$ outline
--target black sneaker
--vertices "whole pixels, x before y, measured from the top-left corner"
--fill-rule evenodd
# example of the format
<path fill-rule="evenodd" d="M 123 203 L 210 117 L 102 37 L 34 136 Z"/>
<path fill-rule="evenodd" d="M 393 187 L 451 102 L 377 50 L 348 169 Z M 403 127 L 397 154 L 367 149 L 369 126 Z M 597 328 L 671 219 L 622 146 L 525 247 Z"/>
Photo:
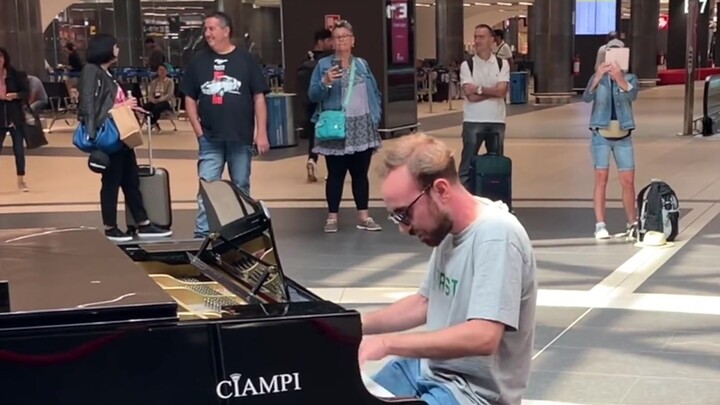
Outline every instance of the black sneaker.
<path fill-rule="evenodd" d="M 105 230 L 105 236 L 110 240 L 116 242 L 125 242 L 132 241 L 133 237 L 125 233 L 116 227 Z"/>
<path fill-rule="evenodd" d="M 172 231 L 170 230 L 162 229 L 158 227 L 151 223 L 150 224 L 138 226 L 137 230 L 137 234 L 139 238 L 157 238 L 168 237 L 172 235 Z"/>

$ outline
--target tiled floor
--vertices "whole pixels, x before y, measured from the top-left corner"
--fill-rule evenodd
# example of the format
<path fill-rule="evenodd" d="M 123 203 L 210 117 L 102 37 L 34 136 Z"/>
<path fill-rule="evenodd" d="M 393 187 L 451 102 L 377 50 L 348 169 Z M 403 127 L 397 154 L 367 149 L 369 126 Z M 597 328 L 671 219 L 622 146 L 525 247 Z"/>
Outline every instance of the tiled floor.
<path fill-rule="evenodd" d="M 716 265 L 720 234 L 720 146 L 716 138 L 677 137 L 682 125 L 682 87 L 667 87 L 642 91 L 635 108 L 638 127 L 634 134 L 639 187 L 655 177 L 668 181 L 678 193 L 683 211 L 682 232 L 673 246 L 665 249 L 638 248 L 619 239 L 601 243 L 592 239 L 593 219 L 591 204 L 592 180 L 587 137 L 588 104 L 578 103 L 551 108 L 509 107 L 506 151 L 514 163 L 513 190 L 517 215 L 527 228 L 536 248 L 540 289 L 533 373 L 526 397 L 528 404 L 559 402 L 587 404 L 717 404 L 720 396 L 720 277 Z M 303 149 L 277 151 L 253 164 L 252 194 L 270 202 L 282 263 L 290 276 L 327 298 L 364 311 L 386 304 L 413 292 L 423 275 L 429 251 L 410 237 L 403 237 L 386 222 L 375 174 L 371 180 L 372 214 L 386 227 L 382 233 L 357 232 L 348 178 L 342 214 L 343 230 L 331 236 L 321 233 L 324 216 L 324 183 L 305 184 Z M 71 147 L 70 133 L 59 125 L 49 137 L 52 144 L 28 156 L 30 194 L 14 191 L 14 176 L 0 176 L 0 228 L 51 226 L 100 225 L 98 206 L 99 177 L 86 170 L 86 158 Z M 169 131 L 153 138 L 158 165 L 170 169 L 174 208 L 175 237 L 190 237 L 193 226 L 197 182 L 195 160 L 197 143 L 183 121 L 178 132 Z M 460 115 L 462 105 L 458 101 L 453 112 L 420 111 L 426 130 L 447 142 L 459 153 Z M 614 233 L 625 227 L 616 175 L 610 175 L 608 223 Z M 13 162 L 6 149 L 0 159 L 0 173 L 13 173 Z M 378 368 L 381 363 L 368 365 L 368 373 Z M 699 91 L 695 111 L 700 112 Z"/>

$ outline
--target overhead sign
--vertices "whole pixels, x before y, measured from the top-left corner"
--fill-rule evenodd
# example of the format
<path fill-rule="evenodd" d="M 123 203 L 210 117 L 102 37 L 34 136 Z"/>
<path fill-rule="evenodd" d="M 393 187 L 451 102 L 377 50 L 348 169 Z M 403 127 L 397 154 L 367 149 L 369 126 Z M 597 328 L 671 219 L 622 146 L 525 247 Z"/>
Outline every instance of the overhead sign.
<path fill-rule="evenodd" d="M 325 25 L 326 29 L 330 30 L 334 27 L 336 23 L 340 21 L 341 19 L 340 15 L 325 15 Z"/>

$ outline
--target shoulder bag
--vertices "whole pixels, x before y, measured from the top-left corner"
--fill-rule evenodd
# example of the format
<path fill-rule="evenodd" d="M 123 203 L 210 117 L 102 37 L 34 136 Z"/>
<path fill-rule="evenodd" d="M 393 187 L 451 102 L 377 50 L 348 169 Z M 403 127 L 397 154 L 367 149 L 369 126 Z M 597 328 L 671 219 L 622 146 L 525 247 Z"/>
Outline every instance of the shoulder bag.
<path fill-rule="evenodd" d="M 315 126 L 315 136 L 317 141 L 343 140 L 346 136 L 346 119 L 345 112 L 351 98 L 355 82 L 355 61 L 353 61 L 350 70 L 348 89 L 343 102 L 341 110 L 327 110 L 321 111 L 317 122 Z"/>

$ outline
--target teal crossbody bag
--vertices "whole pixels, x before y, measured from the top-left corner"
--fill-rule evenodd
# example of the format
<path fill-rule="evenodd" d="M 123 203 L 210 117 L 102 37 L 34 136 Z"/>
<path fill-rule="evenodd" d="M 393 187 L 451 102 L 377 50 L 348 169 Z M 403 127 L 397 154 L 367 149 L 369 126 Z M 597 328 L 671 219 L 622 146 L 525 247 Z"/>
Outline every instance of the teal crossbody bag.
<path fill-rule="evenodd" d="M 317 122 L 315 126 L 315 136 L 317 141 L 343 140 L 346 136 L 346 119 L 345 112 L 351 98 L 355 82 L 355 63 L 354 60 L 351 64 L 349 79 L 349 86 L 342 105 L 342 110 L 327 110 L 321 111 Z"/>

